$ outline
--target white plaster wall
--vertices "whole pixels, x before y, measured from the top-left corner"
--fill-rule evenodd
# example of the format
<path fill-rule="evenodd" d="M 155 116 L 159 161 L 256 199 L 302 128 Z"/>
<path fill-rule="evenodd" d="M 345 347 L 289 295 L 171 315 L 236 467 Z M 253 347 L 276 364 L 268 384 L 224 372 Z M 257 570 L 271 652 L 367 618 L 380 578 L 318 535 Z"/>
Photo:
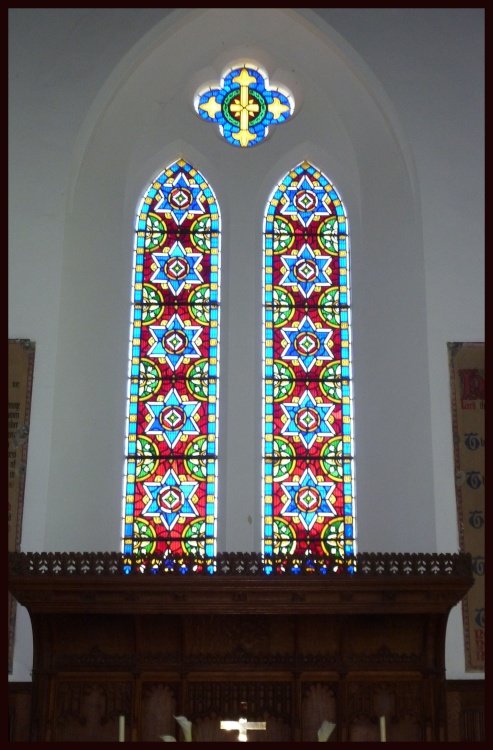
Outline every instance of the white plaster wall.
<path fill-rule="evenodd" d="M 411 9 L 407 11 L 372 9 L 343 11 L 339 9 L 321 9 L 325 17 L 342 35 L 350 24 L 351 41 L 378 77 L 399 113 L 403 129 L 412 145 L 419 181 L 423 227 L 427 298 L 427 318 L 430 376 L 435 508 L 437 521 L 437 551 L 451 551 L 451 541 L 457 538 L 452 442 L 446 345 L 448 341 L 484 341 L 484 46 L 483 9 Z M 368 24 L 372 22 L 372 33 L 368 35 Z"/>
<path fill-rule="evenodd" d="M 119 527 L 115 523 L 115 489 L 121 480 L 122 444 L 112 436 L 123 434 L 126 369 L 127 345 L 128 293 L 134 212 L 144 185 L 168 162 L 181 155 L 192 160 L 215 188 L 225 223 L 223 235 L 223 285 L 225 296 L 223 375 L 221 385 L 222 432 L 219 548 L 248 550 L 260 548 L 260 535 L 252 519 L 259 517 L 260 433 L 260 288 L 262 216 L 266 198 L 286 170 L 318 149 L 318 165 L 331 176 L 344 199 L 353 228 L 355 380 L 359 499 L 359 542 L 362 549 L 432 549 L 435 544 L 432 522 L 421 523 L 432 498 L 429 434 L 429 417 L 426 348 L 409 346 L 426 328 L 424 273 L 420 233 L 410 181 L 400 146 L 374 99 L 354 75 L 336 47 L 277 11 L 217 11 L 199 12 L 164 38 L 127 73 L 100 116 L 83 156 L 66 216 L 59 341 L 56 375 L 57 408 L 52 448 L 46 547 L 53 548 L 61 537 L 69 549 L 113 549 L 119 547 Z M 213 61 L 217 80 L 225 60 L 249 55 L 272 70 L 273 44 L 266 58 L 268 30 L 277 26 L 275 57 L 281 71 L 290 64 L 305 98 L 296 118 L 273 135 L 268 145 L 251 151 L 227 149 L 217 132 L 192 114 L 190 80 L 204 58 Z M 407 423 L 407 439 L 414 444 L 413 459 L 421 468 L 418 481 L 412 463 L 402 460 L 401 419 Z M 380 205 L 391 205 L 389 220 L 381 222 Z M 295 51 L 296 40 L 300 50 L 311 48 L 310 57 Z M 387 411 L 395 417 L 389 422 L 380 419 Z M 394 488 L 399 486 L 400 502 L 396 502 Z M 160 76 L 158 71 L 172 71 L 174 75 Z M 270 171 L 268 184 L 261 178 Z"/>
<path fill-rule="evenodd" d="M 54 409 L 58 409 L 55 394 L 55 377 L 60 304 L 60 289 L 67 199 L 80 130 L 90 106 L 109 75 L 129 47 L 167 11 L 162 9 L 144 9 L 137 13 L 121 8 L 115 15 L 109 9 L 9 9 L 9 254 L 8 259 L 9 309 L 9 338 L 29 338 L 36 343 L 35 364 L 21 549 L 31 551 L 46 550 L 46 527 L 49 502 L 49 476 Z M 32 663 L 32 635 L 29 617 L 24 607 L 17 607 L 14 664 L 11 680 L 29 680 Z"/>
<path fill-rule="evenodd" d="M 436 523 L 436 548 L 439 553 L 459 550 L 455 494 L 447 341 L 484 341 L 484 10 L 459 8 L 435 9 L 415 9 L 318 9 L 319 13 L 354 46 L 383 86 L 398 114 L 400 123 L 412 150 L 420 191 L 425 267 L 433 474 L 433 495 Z M 451 680 L 484 676 L 465 673 L 461 606 L 457 605 L 450 613 L 447 634 L 447 675 Z"/>
<path fill-rule="evenodd" d="M 33 338 L 37 344 L 35 380 L 22 549 L 118 550 L 124 419 L 133 211 L 146 184 L 167 164 L 182 154 L 206 175 L 216 193 L 223 218 L 223 303 L 222 328 L 220 549 L 258 549 L 260 394 L 259 390 L 260 254 L 263 206 L 274 184 L 303 157 L 312 160 L 335 182 L 349 212 L 353 255 L 355 405 L 359 548 L 363 550 L 456 551 L 457 541 L 446 354 L 446 340 L 482 339 L 482 16 L 478 10 L 319 9 L 312 11 L 230 9 L 169 13 L 162 9 L 11 10 L 11 187 L 10 336 Z M 244 54 L 255 58 L 280 82 L 291 87 L 300 106 L 294 119 L 276 129 L 268 143 L 246 152 L 231 148 L 190 110 L 195 88 Z M 464 676 L 460 613 L 453 612 L 446 660 L 449 678 Z M 14 679 L 28 679 L 31 649 L 28 619 L 20 607 Z M 26 187 L 35 198 L 25 218 Z M 454 54 L 460 36 L 462 56 Z"/>

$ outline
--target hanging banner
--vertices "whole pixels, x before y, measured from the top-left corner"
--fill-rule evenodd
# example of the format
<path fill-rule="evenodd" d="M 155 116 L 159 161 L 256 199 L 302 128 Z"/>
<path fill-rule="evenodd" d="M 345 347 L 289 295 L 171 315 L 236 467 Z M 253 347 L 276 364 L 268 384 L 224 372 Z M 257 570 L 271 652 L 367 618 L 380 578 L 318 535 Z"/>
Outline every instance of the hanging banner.
<path fill-rule="evenodd" d="M 20 549 L 28 443 L 35 347 L 34 342 L 24 339 L 11 339 L 8 343 L 8 551 L 16 551 Z M 9 641 L 9 674 L 12 670 L 13 649 L 15 622 L 15 601 L 9 593 L 8 601 Z"/>
<path fill-rule="evenodd" d="M 456 497 L 460 551 L 472 553 L 474 584 L 462 602 L 465 650 L 466 672 L 485 671 L 484 645 L 485 635 L 485 591 L 484 587 L 485 551 L 484 531 L 485 523 L 485 398 L 484 343 L 449 343 L 448 348 L 450 375 Z"/>

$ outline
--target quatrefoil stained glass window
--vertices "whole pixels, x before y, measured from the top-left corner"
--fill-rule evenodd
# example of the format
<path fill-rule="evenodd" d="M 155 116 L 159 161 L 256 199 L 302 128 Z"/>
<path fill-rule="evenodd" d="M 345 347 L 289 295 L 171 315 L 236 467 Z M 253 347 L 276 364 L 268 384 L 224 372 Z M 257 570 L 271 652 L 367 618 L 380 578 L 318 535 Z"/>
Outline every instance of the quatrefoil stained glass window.
<path fill-rule="evenodd" d="M 257 145 L 267 137 L 270 126 L 285 122 L 294 112 L 294 100 L 289 91 L 280 87 L 271 87 L 266 73 L 255 65 L 245 64 L 245 65 L 231 69 L 224 75 L 219 86 L 208 86 L 198 91 L 195 97 L 195 108 L 199 116 L 209 122 L 216 123 L 219 127 L 220 132 L 231 145 L 241 147 L 251 147 Z"/>
<path fill-rule="evenodd" d="M 219 359 L 219 286 L 220 218 L 215 196 L 201 174 L 182 159 L 168 166 L 150 185 L 143 198 L 137 218 L 133 276 L 123 526 L 124 554 L 210 557 L 216 554 L 217 442 L 217 418 Z"/>
<path fill-rule="evenodd" d="M 311 554 L 329 557 L 333 569 L 352 569 L 354 552 L 353 459 L 351 420 L 352 391 L 351 376 L 348 235 L 344 208 L 336 190 L 319 170 L 306 161 L 288 173 L 272 193 L 264 219 L 264 276 L 263 491 L 263 550 L 265 554 Z"/>

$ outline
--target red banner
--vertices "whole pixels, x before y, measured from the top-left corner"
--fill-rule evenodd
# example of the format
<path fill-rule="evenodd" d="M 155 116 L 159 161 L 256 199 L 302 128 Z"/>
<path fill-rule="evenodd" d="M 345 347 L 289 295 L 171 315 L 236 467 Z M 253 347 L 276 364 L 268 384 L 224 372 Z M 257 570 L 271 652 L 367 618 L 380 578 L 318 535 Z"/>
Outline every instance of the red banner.
<path fill-rule="evenodd" d="M 473 560 L 474 584 L 462 602 L 464 631 L 466 670 L 471 672 L 484 671 L 485 609 L 484 571 L 485 565 L 485 545 L 484 538 L 485 516 L 485 461 L 484 457 L 485 437 L 485 396 L 484 343 L 448 343 L 450 369 L 455 480 L 460 550 L 471 553 Z"/>

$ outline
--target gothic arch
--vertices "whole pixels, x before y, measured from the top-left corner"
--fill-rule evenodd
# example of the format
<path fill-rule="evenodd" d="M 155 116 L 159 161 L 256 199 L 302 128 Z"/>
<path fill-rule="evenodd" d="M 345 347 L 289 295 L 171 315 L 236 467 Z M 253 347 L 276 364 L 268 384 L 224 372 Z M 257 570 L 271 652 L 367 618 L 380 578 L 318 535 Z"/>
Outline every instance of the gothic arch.
<path fill-rule="evenodd" d="M 427 511 L 431 476 L 429 426 L 427 357 L 422 347 L 411 360 L 409 342 L 415 334 L 426 335 L 423 247 L 417 193 L 407 147 L 389 102 L 361 58 L 333 31 L 308 13 L 285 9 L 192 9 L 171 14 L 147 34 L 109 75 L 78 137 L 66 216 L 56 383 L 57 405 L 54 420 L 46 547 L 55 549 L 61 534 L 70 549 L 118 549 L 120 530 L 114 521 L 118 506 L 123 448 L 129 278 L 133 212 L 144 183 L 164 165 L 182 157 L 194 164 L 214 188 L 223 218 L 223 308 L 228 310 L 222 334 L 223 350 L 222 424 L 223 484 L 219 496 L 219 549 L 256 549 L 260 538 L 259 500 L 261 359 L 258 336 L 261 293 L 261 230 L 264 206 L 272 187 L 293 164 L 305 159 L 318 165 L 336 184 L 351 218 L 353 257 L 355 407 L 358 477 L 368 503 L 360 496 L 358 511 L 360 549 L 408 549 L 410 538 L 421 548 L 435 547 L 433 523 L 422 525 L 417 518 Z M 292 119 L 274 132 L 267 143 L 238 154 L 193 113 L 193 95 L 206 66 L 215 79 L 231 61 L 251 56 L 304 101 Z M 397 423 L 408 420 L 412 461 L 403 463 Z M 388 381 L 388 347 L 395 353 L 391 376 L 399 389 L 382 388 Z M 374 416 L 387 410 L 396 415 L 396 423 L 383 427 Z M 391 543 L 378 519 L 383 515 L 395 531 Z M 276 34 L 265 37 L 261 29 L 275 22 Z M 79 294 L 80 278 L 92 294 Z M 409 421 L 406 402 L 416 405 Z M 399 487 L 401 502 L 395 504 L 395 486 Z M 375 515 L 374 498 L 379 498 L 379 513 Z M 218 38 L 228 40 L 219 49 Z"/>

